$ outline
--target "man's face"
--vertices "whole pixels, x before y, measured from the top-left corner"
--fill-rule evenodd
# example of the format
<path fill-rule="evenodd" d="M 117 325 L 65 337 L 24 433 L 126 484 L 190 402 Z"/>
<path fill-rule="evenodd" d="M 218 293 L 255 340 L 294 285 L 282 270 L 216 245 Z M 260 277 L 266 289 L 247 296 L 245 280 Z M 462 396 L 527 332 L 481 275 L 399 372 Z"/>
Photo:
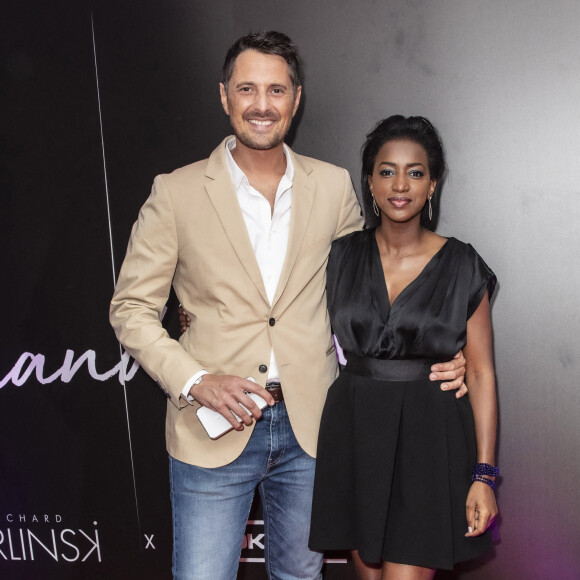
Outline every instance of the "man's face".
<path fill-rule="evenodd" d="M 238 56 L 226 91 L 224 85 L 220 82 L 220 91 L 222 106 L 229 117 L 236 139 L 249 148 L 256 150 L 265 150 L 272 149 L 281 144 L 290 127 L 292 119 L 298 107 L 302 88 L 298 87 L 295 94 L 286 61 L 280 56 L 261 53 L 250 49 L 243 52 Z"/>

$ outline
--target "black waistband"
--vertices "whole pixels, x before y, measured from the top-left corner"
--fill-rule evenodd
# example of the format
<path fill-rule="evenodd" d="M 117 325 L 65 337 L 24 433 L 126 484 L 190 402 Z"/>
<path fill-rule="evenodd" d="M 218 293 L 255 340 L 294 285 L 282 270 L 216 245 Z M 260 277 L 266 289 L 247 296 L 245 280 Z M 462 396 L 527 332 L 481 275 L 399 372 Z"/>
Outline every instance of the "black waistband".
<path fill-rule="evenodd" d="M 408 381 L 428 378 L 430 372 L 430 368 L 436 361 L 432 359 L 406 359 L 402 360 L 380 359 L 361 357 L 349 354 L 347 356 L 346 372 L 384 381 Z"/>

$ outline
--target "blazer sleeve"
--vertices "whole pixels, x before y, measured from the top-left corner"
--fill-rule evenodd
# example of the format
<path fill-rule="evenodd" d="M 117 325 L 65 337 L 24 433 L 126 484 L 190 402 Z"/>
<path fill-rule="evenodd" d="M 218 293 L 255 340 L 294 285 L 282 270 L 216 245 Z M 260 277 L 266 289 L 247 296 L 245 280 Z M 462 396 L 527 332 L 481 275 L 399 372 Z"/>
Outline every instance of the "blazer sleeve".
<path fill-rule="evenodd" d="M 362 217 L 361 209 L 353 187 L 351 177 L 347 170 L 343 169 L 344 175 L 344 185 L 338 222 L 334 239 L 341 237 L 349 233 L 362 229 L 364 221 Z"/>
<path fill-rule="evenodd" d="M 178 252 L 178 238 L 172 201 L 162 176 L 156 176 L 152 192 L 140 211 L 138 219 L 133 227 L 124 261 L 122 265 L 110 307 L 110 321 L 120 342 L 130 355 L 135 358 L 150 376 L 158 382 L 173 404 L 180 408 L 188 404 L 179 396 L 186 383 L 202 366 L 175 340 L 171 338 L 161 324 L 161 314 L 168 298 L 177 262 Z"/>

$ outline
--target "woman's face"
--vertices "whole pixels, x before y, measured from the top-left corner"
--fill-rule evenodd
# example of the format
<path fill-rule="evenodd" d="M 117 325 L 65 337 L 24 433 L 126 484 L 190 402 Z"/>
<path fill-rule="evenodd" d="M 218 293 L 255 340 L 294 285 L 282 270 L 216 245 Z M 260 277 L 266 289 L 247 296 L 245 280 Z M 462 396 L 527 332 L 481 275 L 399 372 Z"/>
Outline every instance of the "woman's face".
<path fill-rule="evenodd" d="M 398 139 L 385 142 L 377 154 L 372 175 L 368 176 L 369 187 L 374 196 L 381 213 L 381 217 L 399 223 L 407 222 L 420 215 L 422 209 L 427 200 L 432 196 L 436 185 L 436 179 L 430 179 L 427 151 L 421 145 L 409 139 Z"/>

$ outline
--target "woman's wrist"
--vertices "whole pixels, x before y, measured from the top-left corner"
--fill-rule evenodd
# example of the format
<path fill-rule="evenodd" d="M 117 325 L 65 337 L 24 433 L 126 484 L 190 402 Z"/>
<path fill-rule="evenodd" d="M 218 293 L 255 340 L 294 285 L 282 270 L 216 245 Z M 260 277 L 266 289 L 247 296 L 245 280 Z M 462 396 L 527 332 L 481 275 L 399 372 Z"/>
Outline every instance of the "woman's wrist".
<path fill-rule="evenodd" d="M 476 481 L 484 483 L 491 487 L 493 491 L 495 488 L 495 479 L 499 474 L 499 467 L 483 462 L 481 462 L 476 464 L 473 470 L 472 475 L 472 482 L 476 482 Z"/>

